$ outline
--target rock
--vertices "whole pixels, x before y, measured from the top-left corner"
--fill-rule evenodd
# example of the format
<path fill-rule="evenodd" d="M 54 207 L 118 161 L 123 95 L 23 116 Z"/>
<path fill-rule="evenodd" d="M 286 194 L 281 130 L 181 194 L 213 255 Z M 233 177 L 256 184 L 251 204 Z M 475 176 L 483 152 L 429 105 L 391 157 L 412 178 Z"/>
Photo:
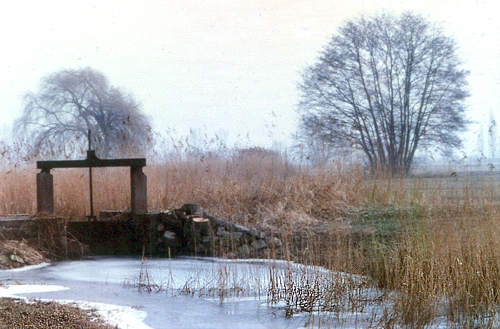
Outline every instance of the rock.
<path fill-rule="evenodd" d="M 223 230 L 225 231 L 218 232 L 217 235 L 222 237 L 230 239 L 239 240 L 243 235 L 243 233 L 241 232 L 230 232 Z"/>
<path fill-rule="evenodd" d="M 183 212 L 185 212 L 186 215 L 202 215 L 203 211 L 203 209 L 199 206 L 195 204 L 184 204 L 179 210 Z"/>
<path fill-rule="evenodd" d="M 281 240 L 266 238 L 264 233 L 253 228 L 244 227 L 209 215 L 199 206 L 195 204 L 185 204 L 180 208 L 169 211 L 161 212 L 158 217 L 153 220 L 150 228 L 152 236 L 152 241 L 158 241 L 152 249 L 156 255 L 166 255 L 167 249 L 169 254 L 172 246 L 180 253 L 191 252 L 189 253 L 223 256 L 233 258 L 240 257 L 244 257 L 254 252 L 263 250 L 272 246 L 278 247 L 281 246 Z"/>
<path fill-rule="evenodd" d="M 253 250 L 253 248 L 247 244 L 245 244 L 237 248 L 239 254 L 243 255 L 247 255 L 251 253 Z"/>
<path fill-rule="evenodd" d="M 267 243 L 264 241 L 259 239 L 252 242 L 251 245 L 254 249 L 259 250 L 267 247 Z"/>
<path fill-rule="evenodd" d="M 217 229 L 216 235 L 220 236 L 224 236 L 224 234 L 228 232 L 224 227 L 220 226 Z"/>
<path fill-rule="evenodd" d="M 177 238 L 177 236 L 175 232 L 169 231 L 165 231 L 163 235 L 163 237 L 167 240 L 176 240 Z"/>
<path fill-rule="evenodd" d="M 23 264 L 25 263 L 24 259 L 21 257 L 15 254 L 11 254 L 10 256 L 10 260 Z"/>
<path fill-rule="evenodd" d="M 264 239 L 265 238 L 265 234 L 263 232 L 259 231 L 254 228 L 253 228 L 249 229 L 250 236 L 251 235 L 260 239 Z"/>
<path fill-rule="evenodd" d="M 0 254 L 0 264 L 5 264 L 10 262 L 10 258 L 7 256 L 3 254 Z"/>
<path fill-rule="evenodd" d="M 163 256 L 171 257 L 177 255 L 178 249 L 181 245 L 178 234 L 173 231 L 167 230 L 165 231 L 159 231 L 160 234 L 157 239 L 156 244 L 154 247 L 154 252 Z"/>

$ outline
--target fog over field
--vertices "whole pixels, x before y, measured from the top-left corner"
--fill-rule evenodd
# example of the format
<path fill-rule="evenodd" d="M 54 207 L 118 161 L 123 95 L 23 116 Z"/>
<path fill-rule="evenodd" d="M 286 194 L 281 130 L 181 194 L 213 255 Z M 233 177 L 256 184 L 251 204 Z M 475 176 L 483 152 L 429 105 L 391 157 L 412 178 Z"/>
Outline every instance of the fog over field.
<path fill-rule="evenodd" d="M 195 0 L 190 2 L 167 1 L 81 1 L 77 2 L 43 1 L 20 1 L 8 4 L 0 15 L 0 34 L 4 51 L 0 56 L 0 99 L 2 120 L 0 134 L 8 136 L 12 121 L 21 115 L 23 93 L 36 90 L 41 78 L 60 69 L 91 67 L 102 72 L 114 84 L 133 94 L 142 105 L 144 112 L 152 118 L 155 131 L 162 132 L 172 128 L 177 136 L 186 136 L 192 130 L 201 135 L 217 136 L 231 145 L 238 143 L 243 146 L 286 147 L 291 146 L 298 119 L 295 110 L 299 95 L 296 85 L 300 80 L 302 70 L 315 61 L 317 54 L 344 21 L 362 14 L 372 15 L 385 10 L 397 13 L 407 10 L 419 12 L 433 21 L 443 22 L 445 34 L 453 36 L 460 47 L 459 53 L 466 69 L 471 70 L 470 81 L 469 117 L 484 125 L 473 124 L 466 145 L 469 150 L 476 148 L 479 129 L 486 130 L 490 112 L 500 109 L 500 59 L 498 5 L 495 0 L 381 1 L 289 1 L 211 1 Z"/>

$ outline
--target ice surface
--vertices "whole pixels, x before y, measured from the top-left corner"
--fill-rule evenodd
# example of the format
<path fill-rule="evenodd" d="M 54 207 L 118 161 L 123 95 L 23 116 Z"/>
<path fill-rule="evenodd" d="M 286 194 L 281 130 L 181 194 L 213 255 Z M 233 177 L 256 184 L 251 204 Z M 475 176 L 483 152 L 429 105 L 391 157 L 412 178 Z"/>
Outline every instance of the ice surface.
<path fill-rule="evenodd" d="M 301 312 L 285 318 L 284 306 L 279 303 L 269 304 L 268 290 L 273 272 L 274 280 L 297 280 L 297 288 L 306 283 L 310 275 L 319 275 L 319 280 L 330 280 L 334 274 L 340 284 L 362 280 L 357 276 L 340 273 L 333 273 L 325 269 L 278 261 L 248 260 L 241 261 L 207 258 L 143 259 L 136 257 L 93 257 L 87 260 L 58 262 L 48 266 L 31 267 L 22 271 L 0 270 L 0 282 L 4 283 L 0 290 L 0 296 L 37 298 L 44 300 L 54 300 L 65 303 L 77 301 L 83 307 L 98 308 L 104 319 L 123 328 L 132 329 L 193 328 L 218 329 L 222 328 L 255 329 L 303 328 L 312 318 Z M 367 305 L 362 311 L 323 313 L 322 317 L 337 325 L 333 326 L 321 324 L 320 327 L 361 328 L 373 320 L 376 306 Z M 359 292 L 362 298 L 372 298 L 375 292 L 369 289 Z"/>

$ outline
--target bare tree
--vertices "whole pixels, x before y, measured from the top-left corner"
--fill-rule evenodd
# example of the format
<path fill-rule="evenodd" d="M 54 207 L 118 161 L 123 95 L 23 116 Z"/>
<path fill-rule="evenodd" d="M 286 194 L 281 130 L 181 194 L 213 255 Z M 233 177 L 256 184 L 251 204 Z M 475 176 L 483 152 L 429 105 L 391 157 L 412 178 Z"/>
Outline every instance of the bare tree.
<path fill-rule="evenodd" d="M 317 62 L 305 69 L 300 89 L 302 94 L 298 112 L 301 116 L 300 136 L 329 143 L 331 147 L 358 149 L 364 153 L 372 170 L 381 169 L 392 174 L 408 174 L 418 147 L 436 147 L 447 154 L 462 144 L 459 133 L 465 130 L 468 122 L 464 115 L 464 100 L 468 97 L 466 77 L 469 73 L 459 68 L 461 63 L 456 54 L 456 45 L 453 39 L 444 36 L 440 27 L 413 13 L 407 12 L 398 17 L 387 13 L 372 17 L 363 17 L 345 23 L 322 51 Z"/>
<path fill-rule="evenodd" d="M 151 131 L 149 120 L 141 111 L 138 104 L 131 95 L 125 94 L 118 89 L 110 85 L 103 74 L 90 68 L 77 70 L 63 70 L 49 75 L 43 79 L 38 93 L 29 93 L 25 95 L 25 104 L 22 116 L 15 123 L 16 131 L 29 141 L 33 143 L 35 152 L 71 156 L 76 152 L 80 152 L 87 147 L 87 131 L 92 130 L 92 144 L 99 156 L 103 158 L 127 155 L 144 155 L 150 139 Z"/>

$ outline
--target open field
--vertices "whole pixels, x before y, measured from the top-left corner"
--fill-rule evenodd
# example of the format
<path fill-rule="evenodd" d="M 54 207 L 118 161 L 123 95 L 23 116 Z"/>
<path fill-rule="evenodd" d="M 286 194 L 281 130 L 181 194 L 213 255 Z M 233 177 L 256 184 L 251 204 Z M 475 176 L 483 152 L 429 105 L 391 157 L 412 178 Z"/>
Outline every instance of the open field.
<path fill-rule="evenodd" d="M 293 163 L 278 153 L 260 149 L 197 153 L 184 152 L 148 159 L 147 165 L 149 209 L 173 209 L 185 203 L 198 203 L 210 214 L 243 225 L 280 235 L 286 246 L 282 258 L 321 266 L 332 270 L 365 275 L 379 288 L 390 310 L 380 325 L 385 327 L 406 326 L 414 328 L 430 326 L 434 318 L 443 317 L 463 328 L 497 327 L 500 301 L 500 177 L 493 172 L 480 175 L 461 173 L 399 179 L 365 176 L 361 166 L 333 163 L 319 168 Z M 0 167 L 0 214 L 35 213 L 35 165 L 17 165 L 5 164 Z M 70 220 L 82 220 L 89 212 L 88 171 L 77 169 L 53 170 L 55 190 L 56 213 Z M 109 169 L 94 169 L 94 209 L 127 209 L 129 205 L 129 169 Z"/>

